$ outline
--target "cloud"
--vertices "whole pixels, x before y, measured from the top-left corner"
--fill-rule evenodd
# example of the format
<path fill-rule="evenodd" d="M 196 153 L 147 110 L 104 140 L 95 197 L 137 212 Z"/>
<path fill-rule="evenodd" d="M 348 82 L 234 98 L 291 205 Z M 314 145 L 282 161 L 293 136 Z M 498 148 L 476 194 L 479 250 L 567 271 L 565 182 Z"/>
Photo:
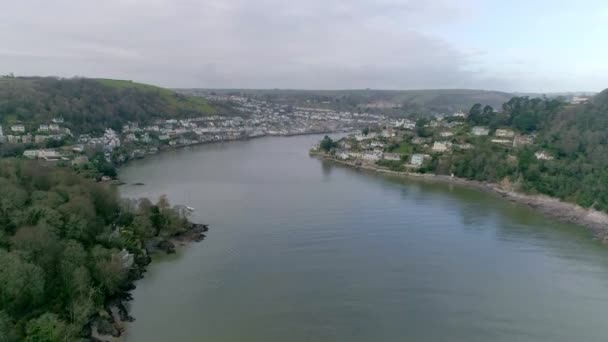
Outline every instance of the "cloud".
<path fill-rule="evenodd" d="M 0 15 L 1 28 L 0 73 L 38 74 L 66 76 L 79 75 L 133 79 L 174 87 L 328 88 L 487 88 L 508 86 L 505 81 L 497 80 L 470 66 L 478 52 L 463 51 L 431 32 L 435 27 L 455 24 L 471 15 L 470 3 L 444 0 L 412 1 L 382 0 L 354 0 L 338 1 L 320 0 L 294 1 L 272 0 L 143 0 L 67 1 L 20 0 L 4 6 L 9 8 Z"/>

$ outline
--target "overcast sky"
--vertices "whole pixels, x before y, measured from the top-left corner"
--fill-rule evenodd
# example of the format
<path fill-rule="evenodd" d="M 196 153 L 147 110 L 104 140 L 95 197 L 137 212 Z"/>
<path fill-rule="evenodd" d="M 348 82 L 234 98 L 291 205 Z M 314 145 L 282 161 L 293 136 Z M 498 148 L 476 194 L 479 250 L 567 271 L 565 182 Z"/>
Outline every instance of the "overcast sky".
<path fill-rule="evenodd" d="M 565 91 L 598 91 L 608 87 L 608 0 L 343 0 L 22 0 L 14 1 L 5 0 L 0 3 L 0 74 L 104 77 L 136 80 L 171 87 L 347 89 L 352 88 L 407 89 L 432 88 L 466 88 L 542 92 Z"/>

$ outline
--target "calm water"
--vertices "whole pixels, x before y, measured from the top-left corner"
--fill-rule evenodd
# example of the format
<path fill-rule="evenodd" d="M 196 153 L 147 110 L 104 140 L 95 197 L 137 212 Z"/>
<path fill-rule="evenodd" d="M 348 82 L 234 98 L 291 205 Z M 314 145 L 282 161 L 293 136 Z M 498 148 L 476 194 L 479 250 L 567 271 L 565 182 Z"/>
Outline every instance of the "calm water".
<path fill-rule="evenodd" d="M 203 146 L 162 154 L 128 165 L 119 174 L 127 183 L 144 182 L 146 186 L 122 186 L 124 195 L 154 197 L 166 193 L 174 204 L 185 204 L 196 208 L 194 219 L 212 225 L 207 239 L 151 266 L 144 280 L 138 282 L 131 308 L 136 320 L 128 329 L 127 341 L 481 341 L 608 341 L 608 247 L 601 247 L 584 229 L 555 222 L 528 209 L 488 194 L 444 184 L 429 184 L 368 174 L 308 157 L 307 149 L 320 139 L 316 136 L 272 138 Z"/>

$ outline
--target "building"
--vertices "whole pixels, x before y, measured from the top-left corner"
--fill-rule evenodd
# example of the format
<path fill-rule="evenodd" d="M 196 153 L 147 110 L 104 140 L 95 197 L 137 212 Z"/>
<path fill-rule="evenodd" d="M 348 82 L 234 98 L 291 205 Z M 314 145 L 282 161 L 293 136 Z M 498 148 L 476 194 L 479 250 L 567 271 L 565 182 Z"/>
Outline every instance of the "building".
<path fill-rule="evenodd" d="M 32 138 L 31 134 L 26 134 L 22 136 L 21 135 L 21 140 L 23 144 L 28 144 L 32 142 Z"/>
<path fill-rule="evenodd" d="M 509 138 L 513 138 L 515 134 L 512 130 L 506 129 L 496 129 L 495 134 L 496 137 L 502 137 Z"/>
<path fill-rule="evenodd" d="M 573 96 L 572 100 L 569 102 L 572 104 L 580 104 L 587 103 L 591 98 L 587 96 Z"/>
<path fill-rule="evenodd" d="M 393 161 L 400 161 L 401 159 L 401 155 L 398 153 L 384 153 L 383 155 L 383 159 Z"/>
<path fill-rule="evenodd" d="M 539 151 L 535 153 L 535 157 L 539 160 L 552 160 L 555 158 L 545 151 Z"/>
<path fill-rule="evenodd" d="M 489 133 L 489 129 L 486 127 L 480 126 L 476 126 L 472 128 L 471 133 L 476 136 L 487 136 Z"/>
<path fill-rule="evenodd" d="M 425 159 L 430 158 L 430 156 L 426 154 L 413 154 L 410 161 L 410 164 L 415 166 L 418 167 L 422 166 L 422 163 L 423 165 Z"/>
<path fill-rule="evenodd" d="M 442 131 L 444 132 L 440 132 L 440 136 L 443 137 L 450 137 L 454 135 L 452 132 L 448 131 Z"/>
<path fill-rule="evenodd" d="M 516 136 L 513 143 L 514 147 L 524 146 L 533 144 L 534 140 L 533 136 L 527 135 L 519 135 L 517 136 Z"/>
<path fill-rule="evenodd" d="M 373 152 L 364 152 L 361 156 L 362 159 L 369 161 L 377 161 L 381 159 L 382 155 L 381 153 Z"/>
<path fill-rule="evenodd" d="M 338 159 L 345 160 L 349 158 L 350 157 L 348 152 L 344 150 L 338 150 L 340 151 L 336 151 L 336 156 Z"/>
<path fill-rule="evenodd" d="M 450 142 L 434 142 L 432 149 L 435 152 L 445 152 L 451 149 L 452 145 Z"/>
<path fill-rule="evenodd" d="M 60 126 L 57 124 L 49 124 L 48 126 L 48 130 L 51 131 L 56 132 L 60 130 Z"/>
<path fill-rule="evenodd" d="M 86 156 L 78 156 L 72 160 L 71 165 L 74 166 L 78 166 L 87 164 L 89 161 L 88 157 Z"/>
<path fill-rule="evenodd" d="M 511 140 L 505 139 L 491 139 L 492 144 L 493 143 L 497 143 L 507 145 L 511 145 L 513 142 Z"/>
<path fill-rule="evenodd" d="M 49 126 L 44 124 L 40 124 L 42 125 L 39 125 L 38 131 L 41 132 L 48 132 L 49 130 Z"/>
<path fill-rule="evenodd" d="M 17 133 L 25 133 L 25 129 L 24 125 L 22 125 L 18 124 L 20 125 L 15 125 L 11 126 L 11 131 Z"/>
<path fill-rule="evenodd" d="M 453 112 L 452 117 L 457 117 L 466 118 L 467 116 L 467 114 L 461 111 L 455 113 L 454 114 Z"/>

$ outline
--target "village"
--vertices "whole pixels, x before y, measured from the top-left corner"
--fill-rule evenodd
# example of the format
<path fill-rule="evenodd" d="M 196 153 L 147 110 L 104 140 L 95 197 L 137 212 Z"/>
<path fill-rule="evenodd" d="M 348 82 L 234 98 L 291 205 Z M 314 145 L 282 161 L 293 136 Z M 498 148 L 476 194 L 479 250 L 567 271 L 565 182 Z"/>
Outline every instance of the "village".
<path fill-rule="evenodd" d="M 87 133 L 75 134 L 68 127 L 69 123 L 60 117 L 53 119 L 49 122 L 31 127 L 21 123 L 17 123 L 7 126 L 5 131 L 0 125 L 0 144 L 20 146 L 24 148 L 22 156 L 29 159 L 39 159 L 47 161 L 65 161 L 75 166 L 86 164 L 91 153 L 103 153 L 105 160 L 116 165 L 151 154 L 156 154 L 162 150 L 205 143 L 237 140 L 267 136 L 284 136 L 336 132 L 350 132 L 366 127 L 380 127 L 386 120 L 385 116 L 366 113 L 353 113 L 311 108 L 294 108 L 284 105 L 232 96 L 220 98 L 211 96 L 210 100 L 230 103 L 237 112 L 237 116 L 221 116 L 217 115 L 194 118 L 157 120 L 150 123 L 130 122 L 119 129 L 107 127 L 102 134 Z"/>
<path fill-rule="evenodd" d="M 447 116 L 438 116 L 430 120 L 397 119 L 380 129 L 365 129 L 360 133 L 350 135 L 335 142 L 322 142 L 311 150 L 312 154 L 322 154 L 334 159 L 353 164 L 387 168 L 396 171 L 424 172 L 432 160 L 468 150 L 473 150 L 484 144 L 491 144 L 498 148 L 509 150 L 513 150 L 533 145 L 536 137 L 535 133 L 527 134 L 519 133 L 510 128 L 499 128 L 493 129 L 489 127 L 472 125 L 466 119 L 468 115 L 462 112 L 457 112 Z M 538 150 L 533 154 L 537 160 L 550 160 L 555 159 L 548 151 Z"/>

